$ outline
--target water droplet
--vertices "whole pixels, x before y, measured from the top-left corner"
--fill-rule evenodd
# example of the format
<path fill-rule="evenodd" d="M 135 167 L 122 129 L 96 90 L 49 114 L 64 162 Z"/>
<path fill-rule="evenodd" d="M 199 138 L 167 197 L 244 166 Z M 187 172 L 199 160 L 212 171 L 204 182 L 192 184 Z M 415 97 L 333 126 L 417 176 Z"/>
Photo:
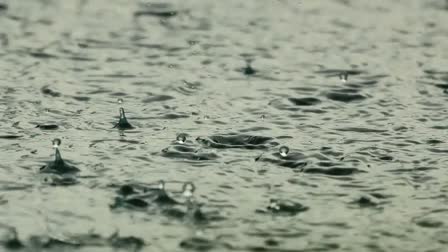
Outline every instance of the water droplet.
<path fill-rule="evenodd" d="M 243 68 L 243 73 L 246 75 L 252 75 L 256 73 L 256 70 L 252 68 L 251 63 L 254 60 L 250 59 L 246 59 L 246 66 L 247 67 Z"/>
<path fill-rule="evenodd" d="M 279 148 L 279 152 L 282 157 L 286 157 L 287 156 L 289 152 L 289 148 L 286 146 L 282 146 Z"/>
<path fill-rule="evenodd" d="M 191 182 L 186 182 L 185 184 L 184 182 L 183 189 L 183 196 L 187 198 L 191 198 L 192 197 L 195 190 L 195 187 L 193 183 Z"/>
<path fill-rule="evenodd" d="M 182 144 L 186 142 L 186 139 L 187 135 L 183 133 L 179 134 L 178 134 L 176 138 L 176 142 Z"/>
<path fill-rule="evenodd" d="M 61 144 L 61 140 L 59 138 L 55 138 L 52 142 L 54 148 L 58 148 Z"/>
<path fill-rule="evenodd" d="M 266 119 L 265 118 L 265 115 L 261 115 L 260 118 L 262 120 Z"/>
<path fill-rule="evenodd" d="M 160 180 L 158 184 L 158 189 L 161 190 L 165 190 L 165 181 L 164 180 Z"/>
<path fill-rule="evenodd" d="M 275 210 L 280 210 L 280 206 L 278 204 L 277 200 L 273 199 L 271 199 L 270 202 L 269 207 L 267 208 Z"/>
<path fill-rule="evenodd" d="M 343 72 L 339 74 L 339 77 L 342 83 L 343 81 L 343 83 L 347 82 L 348 78 L 348 72 Z"/>
<path fill-rule="evenodd" d="M 117 100 L 118 104 L 122 104 L 123 103 L 123 99 L 121 98 L 120 98 Z"/>
<path fill-rule="evenodd" d="M 194 45 L 198 44 L 198 41 L 193 40 L 189 40 L 188 42 L 190 46 L 194 46 Z"/>
<path fill-rule="evenodd" d="M 205 115 L 204 118 L 204 120 L 207 120 L 211 118 L 207 115 Z"/>

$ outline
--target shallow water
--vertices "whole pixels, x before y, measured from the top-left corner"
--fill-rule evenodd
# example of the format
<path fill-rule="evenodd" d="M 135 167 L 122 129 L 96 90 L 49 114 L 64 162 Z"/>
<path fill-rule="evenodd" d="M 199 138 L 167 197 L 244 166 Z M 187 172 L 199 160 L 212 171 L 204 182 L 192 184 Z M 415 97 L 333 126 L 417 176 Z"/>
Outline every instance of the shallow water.
<path fill-rule="evenodd" d="M 448 82 L 448 3 L 441 0 L 354 1 L 292 0 L 165 1 L 161 4 L 123 0 L 105 1 L 9 0 L 0 5 L 0 110 L 2 114 L 0 137 L 0 218 L 1 244 L 7 250 L 15 248 L 28 251 L 38 248 L 47 251 L 181 251 L 185 250 L 240 251 L 445 251 L 448 232 L 447 118 Z M 197 187 L 195 195 L 209 221 L 202 223 L 165 214 L 158 205 L 149 209 L 111 208 L 119 186 L 132 183 L 154 184 L 161 179 L 166 181 L 166 190 L 178 198 L 183 182 L 192 181 Z M 76 184 L 52 186 L 42 180 L 38 169 L 54 158 L 50 141 L 55 138 L 62 138 L 60 150 L 64 159 L 82 170 Z M 271 199 L 291 200 L 304 206 L 296 213 L 267 210 Z M 115 127 L 121 105 L 126 111 L 128 120 L 135 128 L 120 134 Z M 279 154 L 279 147 L 285 145 L 291 149 L 286 157 Z M 176 135 L 186 133 L 186 143 L 176 143 Z M 341 82 L 338 76 L 343 72 L 348 72 L 348 82 Z"/>

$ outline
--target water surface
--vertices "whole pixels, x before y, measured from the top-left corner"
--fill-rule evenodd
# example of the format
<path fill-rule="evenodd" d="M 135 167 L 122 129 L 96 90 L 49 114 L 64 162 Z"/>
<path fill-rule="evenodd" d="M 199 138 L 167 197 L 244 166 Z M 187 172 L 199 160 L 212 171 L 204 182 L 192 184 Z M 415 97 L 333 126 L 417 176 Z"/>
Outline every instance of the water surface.
<path fill-rule="evenodd" d="M 353 1 L 246 0 L 210 1 L 107 1 L 5 0 L 0 5 L 0 109 L 2 118 L 0 136 L 0 216 L 1 244 L 7 250 L 34 251 L 35 247 L 47 251 L 340 251 L 445 251 L 448 233 L 447 114 L 448 90 L 448 14 L 446 2 L 441 0 Z M 111 208 L 120 186 L 128 184 L 154 184 L 162 179 L 166 182 L 166 190 L 180 201 L 182 184 L 191 180 L 196 186 L 195 197 L 208 219 L 205 223 L 165 213 L 165 206 L 153 205 L 147 209 Z M 38 168 L 54 159 L 50 141 L 55 138 L 62 138 L 60 150 L 64 159 L 81 170 L 76 183 L 52 185 L 42 180 Z M 269 210 L 271 198 L 301 204 L 296 212 Z M 114 126 L 118 121 L 120 107 L 125 108 L 128 121 L 134 128 L 121 133 Z M 279 153 L 280 145 L 290 147 L 287 157 Z M 185 134 L 186 141 L 175 141 L 178 134 Z M 347 82 L 340 81 L 339 75 L 347 72 Z"/>

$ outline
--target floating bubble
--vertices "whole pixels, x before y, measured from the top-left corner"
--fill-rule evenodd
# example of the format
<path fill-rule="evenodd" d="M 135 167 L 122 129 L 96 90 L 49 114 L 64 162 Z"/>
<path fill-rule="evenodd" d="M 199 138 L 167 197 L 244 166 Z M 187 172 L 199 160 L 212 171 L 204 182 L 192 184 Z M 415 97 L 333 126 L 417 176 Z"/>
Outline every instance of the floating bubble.
<path fill-rule="evenodd" d="M 282 157 L 286 157 L 287 156 L 289 152 L 289 148 L 286 146 L 282 146 L 279 148 L 279 152 Z"/>
<path fill-rule="evenodd" d="M 61 144 L 61 140 L 59 138 L 54 138 L 56 139 L 52 140 L 52 143 L 54 148 L 58 148 Z"/>
<path fill-rule="evenodd" d="M 186 142 L 186 137 L 187 135 L 183 133 L 179 134 L 178 134 L 176 138 L 176 142 L 182 144 Z"/>

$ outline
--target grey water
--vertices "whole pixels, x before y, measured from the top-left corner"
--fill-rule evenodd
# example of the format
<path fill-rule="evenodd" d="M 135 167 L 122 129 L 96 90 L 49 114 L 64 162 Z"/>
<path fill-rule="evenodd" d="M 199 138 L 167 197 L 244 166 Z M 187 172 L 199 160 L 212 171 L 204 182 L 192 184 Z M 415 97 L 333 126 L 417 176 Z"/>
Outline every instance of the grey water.
<path fill-rule="evenodd" d="M 347 0 L 243 0 L 210 1 L 200 0 L 141 1 L 118 0 L 0 0 L 0 251 L 364 251 L 445 251 L 448 244 L 448 42 L 448 2 L 441 0 L 405 0 L 387 1 Z"/>

